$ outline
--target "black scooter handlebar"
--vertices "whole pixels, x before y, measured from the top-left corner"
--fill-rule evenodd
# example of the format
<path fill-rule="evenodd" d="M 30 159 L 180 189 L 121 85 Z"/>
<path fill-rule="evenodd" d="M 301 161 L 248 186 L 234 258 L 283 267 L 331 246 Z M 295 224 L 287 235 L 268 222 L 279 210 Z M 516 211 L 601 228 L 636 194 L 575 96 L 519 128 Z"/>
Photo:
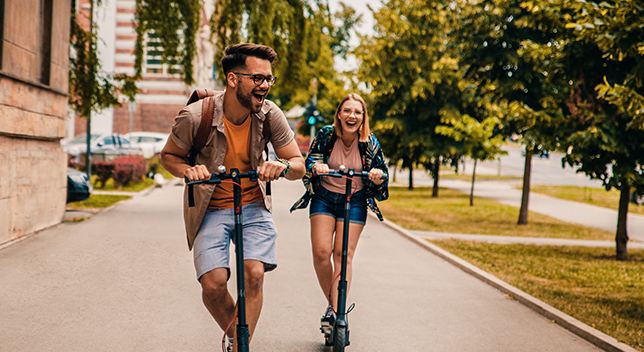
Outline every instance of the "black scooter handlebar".
<path fill-rule="evenodd" d="M 251 170 L 247 173 L 243 173 L 235 172 L 238 170 L 233 169 L 231 173 L 226 173 L 226 168 L 221 165 L 219 169 L 220 173 L 218 174 L 211 174 L 210 179 L 195 181 L 190 182 L 187 177 L 183 177 L 187 185 L 191 185 L 204 183 L 211 184 L 220 184 L 223 180 L 239 178 L 237 179 L 247 178 L 251 181 L 258 181 L 258 175 L 256 170 Z M 286 172 L 282 172 L 279 177 L 284 177 Z"/>
<path fill-rule="evenodd" d="M 360 172 L 356 172 L 351 169 L 348 170 L 342 165 L 339 170 L 330 169 L 328 173 L 322 174 L 316 174 L 319 176 L 325 176 L 336 177 L 340 178 L 345 176 L 348 177 L 360 177 L 364 179 L 368 179 L 369 173 L 365 171 Z M 381 177 L 382 180 L 388 180 L 388 175 L 384 174 Z"/>

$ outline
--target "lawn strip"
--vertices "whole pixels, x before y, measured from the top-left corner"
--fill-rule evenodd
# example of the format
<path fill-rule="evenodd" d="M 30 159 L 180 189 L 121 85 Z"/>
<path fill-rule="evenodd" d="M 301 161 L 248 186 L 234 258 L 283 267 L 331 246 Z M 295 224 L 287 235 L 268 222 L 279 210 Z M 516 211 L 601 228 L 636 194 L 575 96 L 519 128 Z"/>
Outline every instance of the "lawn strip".
<path fill-rule="evenodd" d="M 431 187 L 417 187 L 411 191 L 404 187 L 389 187 L 390 198 L 386 201 L 378 203 L 385 217 L 406 229 L 415 230 L 454 233 L 547 238 L 581 239 L 588 240 L 614 240 L 616 234 L 612 232 L 570 223 L 564 222 L 542 214 L 530 212 L 528 225 L 518 225 L 519 208 L 504 204 L 490 199 L 475 197 L 473 206 L 469 206 L 469 195 L 453 189 L 440 188 L 438 198 L 431 197 L 432 191 Z"/>

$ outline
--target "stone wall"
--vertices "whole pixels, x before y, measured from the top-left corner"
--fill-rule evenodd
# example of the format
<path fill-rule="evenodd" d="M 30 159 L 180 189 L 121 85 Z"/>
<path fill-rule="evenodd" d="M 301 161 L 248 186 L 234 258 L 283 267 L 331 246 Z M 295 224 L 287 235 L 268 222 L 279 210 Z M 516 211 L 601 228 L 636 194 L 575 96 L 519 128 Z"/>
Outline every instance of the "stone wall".
<path fill-rule="evenodd" d="M 67 157 L 60 145 L 60 141 L 64 136 L 67 111 L 70 8 L 70 2 L 66 0 L 4 0 L 4 9 L 0 13 L 4 25 L 0 42 L 2 56 L 0 60 L 0 244 L 10 241 L 61 222 L 64 216 L 66 197 L 66 173 Z M 50 30 L 44 29 L 43 22 L 35 14 L 40 14 L 43 3 L 51 7 Z"/>

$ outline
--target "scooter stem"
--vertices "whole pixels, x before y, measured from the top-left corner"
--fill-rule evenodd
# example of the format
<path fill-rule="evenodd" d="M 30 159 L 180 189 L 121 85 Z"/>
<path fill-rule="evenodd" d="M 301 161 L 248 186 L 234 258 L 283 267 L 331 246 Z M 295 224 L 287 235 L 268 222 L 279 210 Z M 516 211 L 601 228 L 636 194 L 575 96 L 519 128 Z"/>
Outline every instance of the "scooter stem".
<path fill-rule="evenodd" d="M 243 252 L 243 236 L 242 213 L 241 206 L 242 190 L 240 186 L 241 182 L 238 169 L 231 169 L 231 178 L 233 182 L 234 208 L 235 236 L 235 246 L 237 274 L 236 272 L 238 295 L 237 305 L 238 307 L 238 322 L 236 330 L 237 340 L 237 350 L 241 352 L 249 352 L 249 328 L 246 322 L 245 289 L 244 263 Z"/>

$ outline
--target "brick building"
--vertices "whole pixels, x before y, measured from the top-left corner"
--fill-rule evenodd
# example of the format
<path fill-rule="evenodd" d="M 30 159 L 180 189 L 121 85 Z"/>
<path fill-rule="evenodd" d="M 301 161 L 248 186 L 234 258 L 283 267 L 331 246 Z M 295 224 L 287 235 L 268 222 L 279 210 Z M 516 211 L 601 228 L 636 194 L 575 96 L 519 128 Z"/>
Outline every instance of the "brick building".
<path fill-rule="evenodd" d="M 130 124 L 133 131 L 169 132 L 177 112 L 184 107 L 190 92 L 195 88 L 223 89 L 213 78 L 213 68 L 214 46 L 210 41 L 209 17 L 214 9 L 214 0 L 209 0 L 203 5 L 201 15 L 201 28 L 197 35 L 197 43 L 198 53 L 195 59 L 195 85 L 190 87 L 183 83 L 180 76 L 181 65 L 161 65 L 160 59 L 159 43 L 153 37 L 145 39 L 146 47 L 144 51 L 142 80 L 136 83 L 140 91 L 132 108 L 127 100 L 122 100 L 122 105 L 92 115 L 92 129 L 93 133 L 114 132 L 125 134 L 130 131 Z M 96 10 L 95 19 L 98 37 L 101 38 L 98 50 L 103 70 L 107 72 L 134 74 L 134 51 L 136 36 L 133 24 L 136 0 L 103 1 L 101 8 Z M 69 137 L 86 132 L 85 119 L 76 119 L 68 134 Z"/>
<path fill-rule="evenodd" d="M 41 229 L 60 223 L 64 215 L 66 199 L 66 170 L 67 158 L 60 145 L 60 141 L 65 135 L 65 123 L 68 113 L 67 107 L 70 19 L 70 0 L 0 0 L 0 204 L 0 245 Z"/>

